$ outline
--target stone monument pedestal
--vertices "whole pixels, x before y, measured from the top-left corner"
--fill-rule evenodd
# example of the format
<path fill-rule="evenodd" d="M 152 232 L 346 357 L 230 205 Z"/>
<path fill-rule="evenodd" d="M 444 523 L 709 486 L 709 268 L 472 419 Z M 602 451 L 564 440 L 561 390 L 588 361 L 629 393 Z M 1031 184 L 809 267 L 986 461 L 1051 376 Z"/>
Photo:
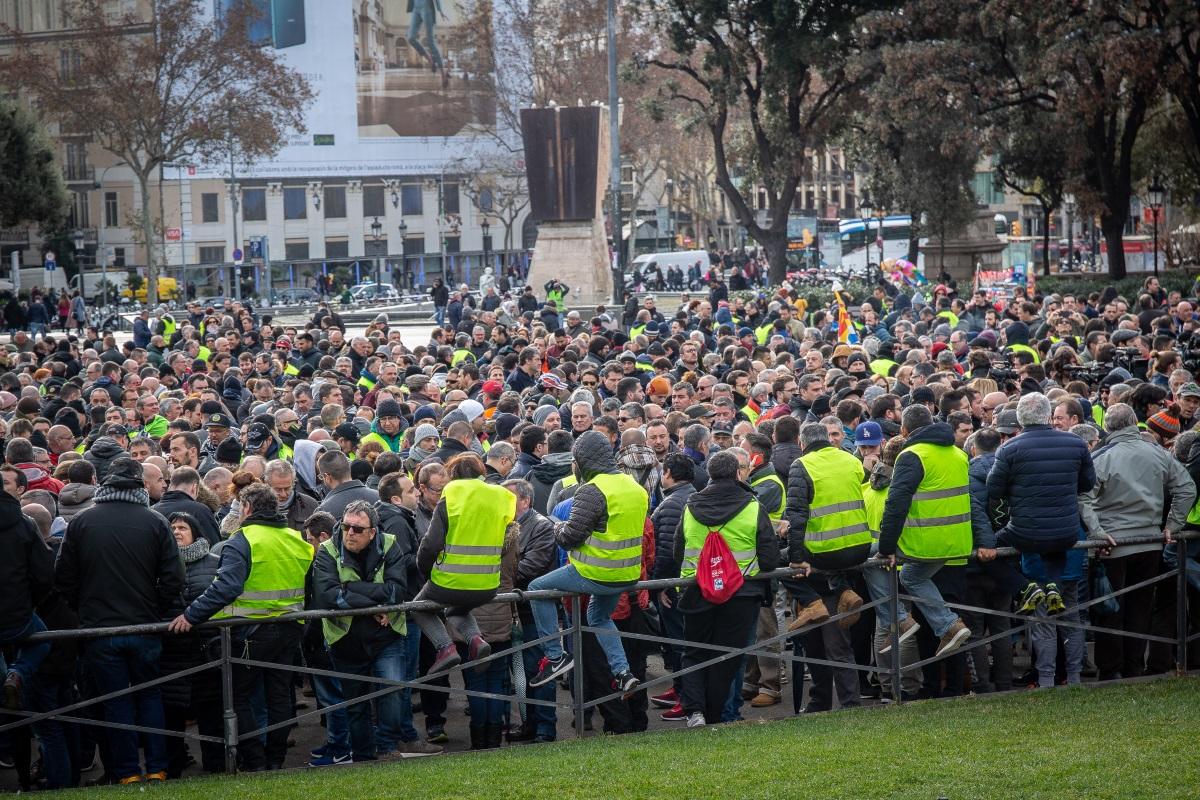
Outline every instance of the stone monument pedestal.
<path fill-rule="evenodd" d="M 527 282 L 539 296 L 543 295 L 543 285 L 554 278 L 570 288 L 565 300 L 568 307 L 586 309 L 602 304 L 611 305 L 613 285 L 603 222 L 597 218 L 592 220 L 544 222 L 540 224 Z"/>

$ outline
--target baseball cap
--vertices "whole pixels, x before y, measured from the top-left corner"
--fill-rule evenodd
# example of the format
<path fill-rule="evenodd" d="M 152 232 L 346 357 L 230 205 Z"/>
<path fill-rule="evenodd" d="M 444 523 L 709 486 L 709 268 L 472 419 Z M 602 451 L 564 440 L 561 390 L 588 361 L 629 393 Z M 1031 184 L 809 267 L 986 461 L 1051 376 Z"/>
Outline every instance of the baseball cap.
<path fill-rule="evenodd" d="M 261 423 L 254 423 L 249 427 L 245 441 L 245 451 L 252 451 L 261 448 L 271 436 L 271 432 L 267 426 Z"/>
<path fill-rule="evenodd" d="M 711 431 L 713 436 L 725 435 L 732 436 L 733 432 L 733 421 L 718 421 L 713 424 Z"/>
<path fill-rule="evenodd" d="M 540 379 L 540 385 L 544 388 L 559 390 L 564 390 L 568 388 L 567 384 L 558 376 L 552 373 L 544 373 Z"/>
<path fill-rule="evenodd" d="M 882 445 L 884 438 L 881 426 L 877 422 L 866 421 L 857 426 L 854 433 L 854 439 L 856 446 L 875 446 Z"/>
<path fill-rule="evenodd" d="M 481 388 L 482 393 L 494 398 L 498 398 L 504 391 L 502 382 L 497 380 L 489 380 L 484 382 Z"/>
<path fill-rule="evenodd" d="M 292 345 L 290 339 L 285 336 L 281 336 L 276 340 L 275 345 L 276 349 L 285 350 L 290 349 Z"/>
<path fill-rule="evenodd" d="M 216 427 L 229 429 L 235 427 L 233 421 L 228 414 L 221 412 L 216 412 L 206 416 L 205 421 L 203 425 L 204 429 L 207 429 Z"/>
<path fill-rule="evenodd" d="M 710 417 L 715 415 L 715 411 L 711 408 L 702 404 L 696 404 L 687 407 L 684 413 L 693 420 Z"/>
<path fill-rule="evenodd" d="M 1181 398 L 1187 396 L 1196 397 L 1200 397 L 1200 385 L 1194 382 L 1189 382 L 1182 385 L 1176 395 Z"/>
<path fill-rule="evenodd" d="M 996 420 L 995 429 L 1000 433 L 1007 435 L 1015 434 L 1021 430 L 1015 410 L 1005 410 L 1000 413 Z"/>
<path fill-rule="evenodd" d="M 356 443 L 360 440 L 361 436 L 357 425 L 352 422 L 343 422 L 336 427 L 334 431 L 334 437 L 346 439 Z"/>

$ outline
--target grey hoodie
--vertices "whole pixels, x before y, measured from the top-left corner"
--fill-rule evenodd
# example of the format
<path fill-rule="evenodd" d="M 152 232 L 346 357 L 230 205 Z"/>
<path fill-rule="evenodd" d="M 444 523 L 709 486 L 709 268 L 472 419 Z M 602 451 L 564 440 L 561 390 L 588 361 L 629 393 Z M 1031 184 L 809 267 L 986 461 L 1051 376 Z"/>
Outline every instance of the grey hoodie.
<path fill-rule="evenodd" d="M 93 497 L 97 488 L 94 484 L 67 483 L 59 493 L 59 513 L 68 524 L 75 515 L 93 506 Z"/>
<path fill-rule="evenodd" d="M 1145 439 L 1138 428 L 1130 427 L 1111 432 L 1104 446 L 1092 453 L 1097 482 L 1092 491 L 1080 496 L 1080 513 L 1091 538 L 1102 539 L 1106 534 L 1118 542 L 1136 537 L 1161 536 L 1164 507 L 1169 497 L 1170 509 L 1165 526 L 1173 535 L 1182 529 L 1196 496 L 1196 487 L 1183 464 L 1176 460 L 1169 451 Z M 1163 549 L 1162 542 L 1114 548 L 1110 557 L 1119 557 Z"/>

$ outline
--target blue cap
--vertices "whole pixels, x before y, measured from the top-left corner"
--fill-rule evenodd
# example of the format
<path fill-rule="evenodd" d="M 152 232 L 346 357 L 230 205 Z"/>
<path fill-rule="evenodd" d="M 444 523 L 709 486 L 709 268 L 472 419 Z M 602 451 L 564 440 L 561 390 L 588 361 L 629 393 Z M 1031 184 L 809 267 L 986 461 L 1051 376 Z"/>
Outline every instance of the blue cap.
<path fill-rule="evenodd" d="M 855 430 L 854 439 L 856 446 L 877 446 L 883 444 L 884 438 L 881 427 L 877 422 L 867 421 L 858 425 Z"/>
<path fill-rule="evenodd" d="M 747 327 L 741 327 L 737 333 L 739 339 L 746 336 L 753 336 L 754 332 L 751 328 Z"/>

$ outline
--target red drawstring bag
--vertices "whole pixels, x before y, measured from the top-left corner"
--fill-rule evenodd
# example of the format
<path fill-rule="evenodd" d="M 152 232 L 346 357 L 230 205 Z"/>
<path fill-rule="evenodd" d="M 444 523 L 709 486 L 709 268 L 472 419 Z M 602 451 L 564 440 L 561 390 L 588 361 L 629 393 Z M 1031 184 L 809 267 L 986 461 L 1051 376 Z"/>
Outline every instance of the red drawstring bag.
<path fill-rule="evenodd" d="M 723 604 L 735 595 L 744 583 L 744 577 L 731 550 L 719 531 L 713 530 L 708 533 L 698 558 L 696 577 L 698 586 L 704 599 L 714 604 Z"/>

